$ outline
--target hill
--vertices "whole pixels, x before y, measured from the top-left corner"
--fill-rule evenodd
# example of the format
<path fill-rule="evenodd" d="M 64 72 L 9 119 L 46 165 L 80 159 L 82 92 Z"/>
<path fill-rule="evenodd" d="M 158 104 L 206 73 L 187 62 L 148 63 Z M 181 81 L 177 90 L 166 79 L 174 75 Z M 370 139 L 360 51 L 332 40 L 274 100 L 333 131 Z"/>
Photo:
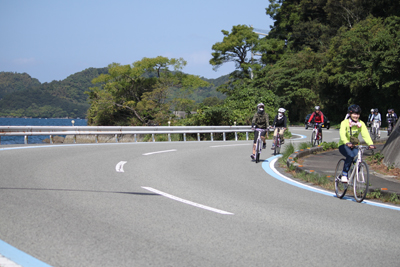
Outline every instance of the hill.
<path fill-rule="evenodd" d="M 28 89 L 36 87 L 41 85 L 41 83 L 36 79 L 32 78 L 28 74 L 24 73 L 22 74 L 10 72 L 0 72 L 0 98 L 7 94 L 25 90 Z"/>
<path fill-rule="evenodd" d="M 50 118 L 61 117 L 86 117 L 86 113 L 89 106 L 85 92 L 92 86 L 91 80 L 103 73 L 107 73 L 107 68 L 90 68 L 74 74 L 61 81 L 53 81 L 50 83 L 45 83 L 41 84 L 38 80 L 25 73 L 21 74 L 20 73 L 4 72 L 0 72 L 0 116 L 5 117 L 46 117 Z"/>
<path fill-rule="evenodd" d="M 0 117 L 37 117 L 58 118 L 67 117 L 74 118 L 78 117 L 85 118 L 89 107 L 88 96 L 85 91 L 94 86 L 91 81 L 100 75 L 108 73 L 108 68 L 89 68 L 69 76 L 65 79 L 61 81 L 53 81 L 49 83 L 40 83 L 38 79 L 32 77 L 26 73 L 0 72 Z M 201 88 L 187 97 L 199 103 L 208 97 L 212 97 L 225 98 L 222 94 L 216 91 L 216 87 L 225 82 L 229 76 L 223 76 L 217 79 L 203 79 L 214 85 L 206 88 Z M 174 95 L 180 92 L 173 92 Z"/>

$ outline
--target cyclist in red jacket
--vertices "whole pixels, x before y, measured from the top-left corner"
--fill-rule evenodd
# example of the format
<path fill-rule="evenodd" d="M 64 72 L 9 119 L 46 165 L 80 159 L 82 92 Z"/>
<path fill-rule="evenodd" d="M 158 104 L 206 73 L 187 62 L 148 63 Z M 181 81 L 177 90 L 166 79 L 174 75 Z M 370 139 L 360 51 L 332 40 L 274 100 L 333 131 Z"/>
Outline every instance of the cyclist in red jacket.
<path fill-rule="evenodd" d="M 308 121 L 309 125 L 312 120 L 314 117 L 314 122 L 317 123 L 318 123 L 318 129 L 321 136 L 322 130 L 322 126 L 324 122 L 324 116 L 321 110 L 320 111 L 320 106 L 315 106 L 315 110 L 310 117 Z"/>

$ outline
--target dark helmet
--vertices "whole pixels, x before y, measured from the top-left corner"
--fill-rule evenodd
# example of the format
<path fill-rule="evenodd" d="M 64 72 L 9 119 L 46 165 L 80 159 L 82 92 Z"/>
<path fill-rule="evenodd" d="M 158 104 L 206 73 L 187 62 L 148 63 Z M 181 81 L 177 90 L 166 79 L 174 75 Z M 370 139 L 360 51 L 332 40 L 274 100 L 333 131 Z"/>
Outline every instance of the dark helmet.
<path fill-rule="evenodd" d="M 375 113 L 378 113 L 379 112 L 377 108 L 375 108 Z"/>
<path fill-rule="evenodd" d="M 361 113 L 361 109 L 359 105 L 354 104 L 348 107 L 348 112 L 349 114 L 354 113 L 360 114 Z"/>

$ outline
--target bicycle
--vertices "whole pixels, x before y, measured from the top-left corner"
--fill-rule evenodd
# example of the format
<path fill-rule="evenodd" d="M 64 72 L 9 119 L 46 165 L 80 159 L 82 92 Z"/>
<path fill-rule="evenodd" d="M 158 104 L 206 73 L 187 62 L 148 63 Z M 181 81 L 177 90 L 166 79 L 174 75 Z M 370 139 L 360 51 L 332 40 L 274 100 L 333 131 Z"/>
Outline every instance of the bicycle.
<path fill-rule="evenodd" d="M 274 149 L 274 155 L 280 154 L 281 142 L 281 140 L 279 132 L 283 127 L 278 127 L 278 132 L 274 138 L 274 143 L 275 145 L 273 149 Z M 274 133 L 276 128 L 277 127 L 272 127 Z"/>
<path fill-rule="evenodd" d="M 387 132 L 388 137 L 391 133 L 393 129 L 394 124 L 395 126 L 395 121 L 391 120 L 387 120 L 388 125 Z"/>
<path fill-rule="evenodd" d="M 370 136 L 373 136 L 371 135 L 372 133 L 372 126 L 371 122 L 367 122 L 366 126 L 369 128 Z"/>
<path fill-rule="evenodd" d="M 372 122 L 371 133 L 371 138 L 372 140 L 376 140 L 377 138 L 379 127 L 379 122 Z"/>
<path fill-rule="evenodd" d="M 258 163 L 259 161 L 259 159 L 263 144 L 261 137 L 261 133 L 266 130 L 258 128 L 257 129 L 256 127 L 255 131 L 258 131 L 258 136 L 256 142 L 256 147 L 255 162 Z"/>
<path fill-rule="evenodd" d="M 314 123 L 314 126 L 313 131 L 311 137 L 311 142 L 312 146 L 315 146 L 320 144 L 321 142 L 322 144 L 322 131 L 320 132 L 318 127 L 319 123 Z"/>
<path fill-rule="evenodd" d="M 358 202 L 362 202 L 365 198 L 368 191 L 369 185 L 369 171 L 368 166 L 366 162 L 361 159 L 365 150 L 368 149 L 368 146 L 359 145 L 354 147 L 359 148 L 357 156 L 353 160 L 350 168 L 348 174 L 348 182 L 344 184 L 341 180 L 342 172 L 345 160 L 344 158 L 340 159 L 337 164 L 335 172 L 335 192 L 337 197 L 341 199 L 344 197 L 349 186 L 353 186 L 354 199 Z"/>

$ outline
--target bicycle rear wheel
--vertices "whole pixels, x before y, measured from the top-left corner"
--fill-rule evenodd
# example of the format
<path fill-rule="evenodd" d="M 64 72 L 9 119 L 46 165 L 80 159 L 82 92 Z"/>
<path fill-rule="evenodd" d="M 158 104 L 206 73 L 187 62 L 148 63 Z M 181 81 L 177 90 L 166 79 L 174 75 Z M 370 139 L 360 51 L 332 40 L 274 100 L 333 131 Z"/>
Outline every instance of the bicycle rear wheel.
<path fill-rule="evenodd" d="M 357 202 L 362 202 L 365 198 L 368 191 L 369 185 L 369 173 L 368 166 L 364 161 L 359 164 L 358 169 L 358 175 L 355 176 L 353 182 L 354 196 Z"/>
<path fill-rule="evenodd" d="M 258 139 L 256 145 L 256 158 L 255 160 L 257 164 L 259 161 L 260 154 L 261 148 L 261 141 L 262 140 Z"/>
<path fill-rule="evenodd" d="M 320 136 L 317 141 L 317 145 L 321 144 L 323 139 L 322 140 L 323 134 L 322 136 L 322 131 L 318 133 L 320 133 Z"/>
<path fill-rule="evenodd" d="M 346 159 L 340 159 L 337 164 L 335 171 L 335 192 L 337 197 L 341 199 L 343 198 L 346 193 L 348 185 L 347 183 L 342 183 L 341 180 L 342 172 L 345 160 Z"/>

